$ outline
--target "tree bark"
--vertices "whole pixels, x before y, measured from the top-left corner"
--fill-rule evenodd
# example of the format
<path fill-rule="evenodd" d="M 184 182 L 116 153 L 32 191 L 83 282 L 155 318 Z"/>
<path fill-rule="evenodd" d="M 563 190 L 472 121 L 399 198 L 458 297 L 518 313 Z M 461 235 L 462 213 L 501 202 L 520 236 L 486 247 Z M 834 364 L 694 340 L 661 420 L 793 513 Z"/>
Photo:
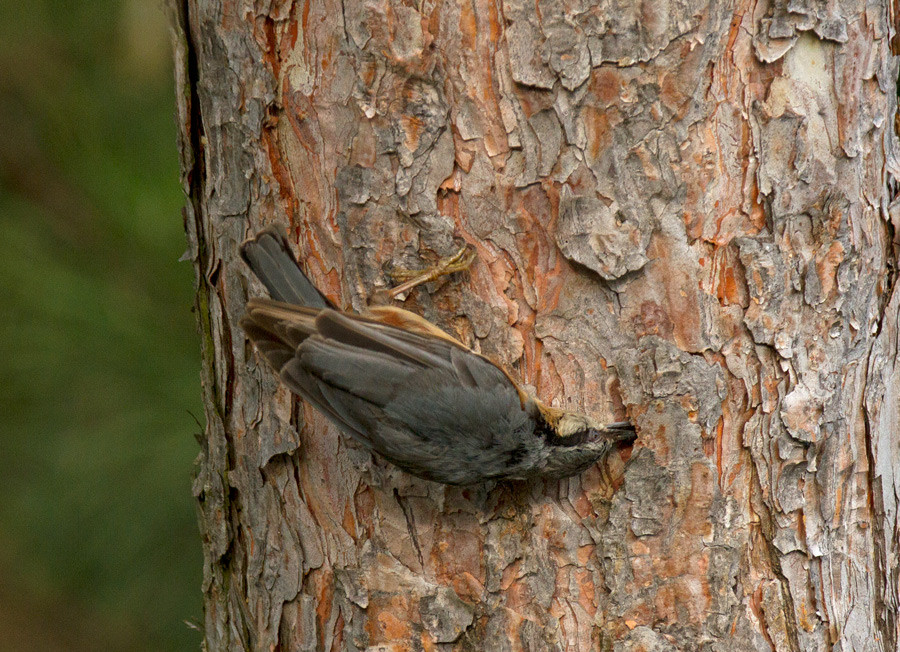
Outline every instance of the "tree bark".
<path fill-rule="evenodd" d="M 894 3 L 685 0 L 571 2 L 508 0 L 323 0 L 314 2 L 189 0 L 174 5 L 180 133 L 189 253 L 196 266 L 207 419 L 195 487 L 204 542 L 207 650 L 509 650 L 668 650 L 887 651 L 900 649 L 898 338 L 896 61 L 890 49 L 898 10 Z M 263 293 L 236 256 L 240 241 L 271 222 L 284 225 L 313 281 L 340 305 L 361 310 L 376 289 L 387 286 L 390 263 L 413 268 L 468 241 L 480 257 L 470 272 L 413 292 L 405 305 L 504 365 L 545 400 L 607 420 L 628 414 L 640 431 L 629 461 L 617 456 L 573 479 L 451 488 L 410 477 L 353 444 L 285 390 L 249 347 L 237 324 L 248 295 Z"/>

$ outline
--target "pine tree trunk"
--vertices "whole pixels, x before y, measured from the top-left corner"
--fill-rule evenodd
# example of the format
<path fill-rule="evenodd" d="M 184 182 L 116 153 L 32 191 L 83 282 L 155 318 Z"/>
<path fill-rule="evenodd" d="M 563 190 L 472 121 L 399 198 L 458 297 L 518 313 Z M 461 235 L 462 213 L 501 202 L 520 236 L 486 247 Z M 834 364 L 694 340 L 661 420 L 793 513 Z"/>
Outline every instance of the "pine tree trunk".
<path fill-rule="evenodd" d="M 897 261 L 896 61 L 890 49 L 898 8 L 887 2 L 704 1 L 340 0 L 266 2 L 187 0 L 174 11 L 186 225 L 197 276 L 207 421 L 195 487 L 205 550 L 206 649 L 327 651 L 500 650 L 672 650 L 883 651 L 898 650 L 900 450 Z M 285 390 L 254 353 L 237 325 L 248 295 L 263 293 L 236 255 L 241 240 L 272 223 L 284 226 L 314 282 L 340 305 L 360 310 L 377 289 L 389 285 L 390 264 L 413 268 L 470 242 L 480 257 L 471 271 L 412 292 L 405 305 L 501 363 L 549 403 L 576 408 L 602 420 L 629 415 L 640 431 L 634 449 L 571 479 L 450 488 L 410 477 L 353 444 Z"/>

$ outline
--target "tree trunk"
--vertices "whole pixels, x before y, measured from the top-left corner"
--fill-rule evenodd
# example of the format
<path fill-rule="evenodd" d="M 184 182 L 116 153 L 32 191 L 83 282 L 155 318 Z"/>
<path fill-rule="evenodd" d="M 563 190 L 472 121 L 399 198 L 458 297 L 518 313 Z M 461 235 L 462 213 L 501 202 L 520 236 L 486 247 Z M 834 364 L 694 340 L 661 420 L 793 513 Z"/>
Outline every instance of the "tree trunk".
<path fill-rule="evenodd" d="M 900 463 L 897 259 L 896 61 L 890 51 L 898 12 L 893 3 L 684 0 L 570 2 L 509 0 L 326 0 L 310 2 L 186 0 L 175 8 L 180 131 L 189 251 L 197 270 L 207 423 L 195 486 L 205 549 L 206 648 L 211 651 L 616 650 L 898 650 Z M 409 477 L 342 436 L 309 406 L 294 400 L 248 345 L 237 324 L 248 295 L 263 293 L 236 255 L 241 240 L 272 222 L 287 228 L 306 270 L 328 297 L 359 310 L 376 289 L 389 285 L 390 263 L 413 268 L 468 241 L 480 255 L 472 271 L 412 292 L 405 305 L 504 365 L 551 404 L 578 408 L 603 421 L 628 414 L 640 431 L 634 449 L 571 479 L 452 488 Z"/>

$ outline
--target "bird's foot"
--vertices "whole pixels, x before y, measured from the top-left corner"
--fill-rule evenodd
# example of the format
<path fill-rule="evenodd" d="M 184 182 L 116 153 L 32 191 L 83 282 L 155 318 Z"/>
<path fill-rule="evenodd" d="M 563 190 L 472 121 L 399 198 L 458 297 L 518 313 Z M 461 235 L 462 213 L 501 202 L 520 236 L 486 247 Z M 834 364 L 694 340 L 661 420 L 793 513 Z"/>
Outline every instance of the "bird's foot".
<path fill-rule="evenodd" d="M 400 285 L 385 291 L 388 299 L 393 300 L 418 286 L 438 279 L 444 276 L 469 269 L 473 263 L 476 257 L 475 249 L 466 244 L 453 255 L 442 259 L 430 267 L 422 270 L 395 269 L 391 271 L 392 278 L 396 281 L 402 281 Z"/>

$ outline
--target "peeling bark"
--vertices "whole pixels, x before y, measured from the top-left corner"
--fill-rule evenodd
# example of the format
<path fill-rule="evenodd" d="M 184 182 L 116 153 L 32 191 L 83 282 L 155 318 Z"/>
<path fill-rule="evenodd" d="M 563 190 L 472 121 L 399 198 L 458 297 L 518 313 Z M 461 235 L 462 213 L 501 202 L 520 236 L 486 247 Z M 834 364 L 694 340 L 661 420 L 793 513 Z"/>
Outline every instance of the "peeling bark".
<path fill-rule="evenodd" d="M 724 1 L 321 0 L 310 1 L 185 0 L 173 6 L 180 134 L 189 252 L 197 271 L 207 422 L 195 485 L 205 552 L 206 650 L 479 650 L 675 650 L 880 651 L 898 650 L 900 446 L 897 277 L 900 168 L 895 130 L 897 7 L 890 2 Z M 619 456 L 570 480 L 450 488 L 409 477 L 356 446 L 287 392 L 247 345 L 237 323 L 248 295 L 263 293 L 236 256 L 238 243 L 270 222 L 286 226 L 312 279 L 337 303 L 357 309 L 389 281 L 390 266 L 416 267 L 469 241 L 480 256 L 470 273 L 412 292 L 405 305 L 501 363 L 548 402 L 580 409 L 601 420 L 630 415 L 640 432 L 628 465 Z"/>

